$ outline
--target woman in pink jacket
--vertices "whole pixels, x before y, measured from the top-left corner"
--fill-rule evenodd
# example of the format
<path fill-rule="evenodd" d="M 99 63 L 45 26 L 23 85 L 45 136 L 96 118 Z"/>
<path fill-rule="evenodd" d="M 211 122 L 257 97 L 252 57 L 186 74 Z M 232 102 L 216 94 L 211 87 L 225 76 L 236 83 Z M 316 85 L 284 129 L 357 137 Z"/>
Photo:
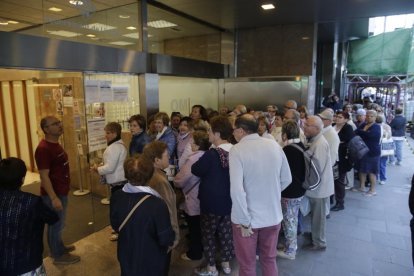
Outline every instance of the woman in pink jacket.
<path fill-rule="evenodd" d="M 202 245 L 201 240 L 200 217 L 200 205 L 198 197 L 198 193 L 200 181 L 199 177 L 196 176 L 191 173 L 191 167 L 204 153 L 210 146 L 209 138 L 207 133 L 203 131 L 195 131 L 193 134 L 193 141 L 191 145 L 193 153 L 189 155 L 180 169 L 179 173 L 175 176 L 174 183 L 177 188 L 181 188 L 185 197 L 185 211 L 187 215 L 186 218 L 189 229 L 189 247 L 187 252 L 182 254 L 181 258 L 185 260 L 198 260 L 202 258 Z"/>

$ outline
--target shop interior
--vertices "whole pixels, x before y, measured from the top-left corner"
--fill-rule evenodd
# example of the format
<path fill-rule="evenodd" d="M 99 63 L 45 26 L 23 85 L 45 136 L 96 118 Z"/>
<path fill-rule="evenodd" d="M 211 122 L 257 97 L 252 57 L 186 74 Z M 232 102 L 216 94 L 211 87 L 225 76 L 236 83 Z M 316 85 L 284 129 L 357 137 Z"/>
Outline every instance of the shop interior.
<path fill-rule="evenodd" d="M 109 225 L 109 192 L 106 185 L 101 184 L 98 176 L 89 171 L 90 166 L 101 161 L 106 145 L 103 129 L 106 123 L 113 121 L 120 123 L 123 127 L 122 138 L 125 144 L 129 145 L 130 135 L 127 121 L 131 115 L 139 113 L 139 75 L 126 74 L 88 73 L 76 72 L 0 69 L 0 147 L 4 156 L 16 156 L 25 161 L 28 171 L 22 190 L 40 195 L 40 180 L 34 160 L 34 153 L 39 142 L 44 137 L 40 125 L 40 119 L 48 115 L 54 115 L 63 122 L 64 132 L 60 141 L 69 156 L 71 187 L 64 238 L 66 242 L 73 243 Z M 192 105 L 202 102 L 213 108 L 217 109 L 219 81 L 211 79 L 183 78 L 162 76 L 159 79 L 160 109 L 167 112 L 178 111 L 187 116 Z M 45 246 L 45 257 L 48 253 Z M 195 88 L 199 93 L 194 94 Z"/>

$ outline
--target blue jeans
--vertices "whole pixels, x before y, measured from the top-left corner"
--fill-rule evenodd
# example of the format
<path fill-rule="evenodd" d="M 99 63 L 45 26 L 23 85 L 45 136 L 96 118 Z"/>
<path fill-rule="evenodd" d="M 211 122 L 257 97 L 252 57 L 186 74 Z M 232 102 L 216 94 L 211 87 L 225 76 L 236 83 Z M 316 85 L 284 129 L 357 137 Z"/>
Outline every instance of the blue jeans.
<path fill-rule="evenodd" d="M 395 158 L 396 158 L 398 163 L 401 163 L 402 161 L 402 149 L 404 141 L 405 140 L 394 140 L 395 148 L 395 155 L 393 156 L 391 156 L 390 160 L 391 162 L 395 162 Z"/>
<path fill-rule="evenodd" d="M 52 205 L 52 203 L 49 196 L 42 196 L 43 202 L 53 210 L 56 212 L 59 218 L 59 221 L 52 225 L 48 225 L 47 238 L 52 258 L 56 258 L 62 256 L 65 252 L 65 248 L 64 244 L 62 240 L 62 231 L 64 227 L 65 218 L 66 214 L 67 204 L 68 199 L 67 196 L 58 196 L 62 203 L 63 209 L 60 211 L 55 210 Z"/>
<path fill-rule="evenodd" d="M 386 168 L 387 164 L 388 156 L 383 156 L 381 157 L 380 158 L 380 164 L 379 177 L 380 181 L 385 181 L 387 180 L 386 175 Z"/>

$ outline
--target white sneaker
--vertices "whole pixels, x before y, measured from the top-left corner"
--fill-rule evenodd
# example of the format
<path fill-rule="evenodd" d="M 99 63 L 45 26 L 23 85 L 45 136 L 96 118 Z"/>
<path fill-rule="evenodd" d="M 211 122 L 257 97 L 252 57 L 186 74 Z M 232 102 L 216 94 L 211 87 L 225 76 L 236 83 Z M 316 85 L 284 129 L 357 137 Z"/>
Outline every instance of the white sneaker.
<path fill-rule="evenodd" d="M 380 181 L 379 184 L 381 185 L 385 185 L 387 183 L 384 181 Z"/>
<path fill-rule="evenodd" d="M 117 241 L 118 239 L 118 234 L 116 233 L 112 234 L 111 234 L 109 238 L 110 241 Z"/>

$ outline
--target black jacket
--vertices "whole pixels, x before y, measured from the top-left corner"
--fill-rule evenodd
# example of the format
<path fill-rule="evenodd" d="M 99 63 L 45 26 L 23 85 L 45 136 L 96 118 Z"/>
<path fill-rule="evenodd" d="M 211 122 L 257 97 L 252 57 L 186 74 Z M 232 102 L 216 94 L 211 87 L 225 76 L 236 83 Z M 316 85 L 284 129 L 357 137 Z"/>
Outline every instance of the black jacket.
<path fill-rule="evenodd" d="M 167 253 L 168 247 L 174 243 L 175 234 L 171 226 L 169 212 L 166 204 L 161 198 L 151 195 L 136 209 L 123 228 L 119 233 L 117 254 L 121 269 L 121 275 L 126 276 L 134 276 L 138 275 L 143 276 L 155 276 L 168 275 L 168 271 L 169 257 Z M 129 193 L 119 190 L 113 194 L 111 198 L 110 213 L 110 219 L 112 228 L 117 230 L 137 202 L 149 193 Z"/>

